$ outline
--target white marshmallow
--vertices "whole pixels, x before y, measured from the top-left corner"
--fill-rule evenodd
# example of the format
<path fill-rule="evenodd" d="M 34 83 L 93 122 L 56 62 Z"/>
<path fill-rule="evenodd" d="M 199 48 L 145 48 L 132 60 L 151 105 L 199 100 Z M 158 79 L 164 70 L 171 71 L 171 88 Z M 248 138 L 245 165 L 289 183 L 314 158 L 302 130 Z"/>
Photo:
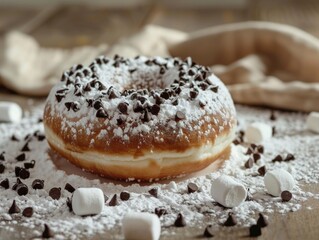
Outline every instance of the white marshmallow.
<path fill-rule="evenodd" d="M 251 143 L 255 143 L 257 144 L 269 139 L 272 137 L 272 127 L 264 123 L 258 122 L 254 122 L 247 127 L 245 134 L 245 138 L 247 142 Z"/>
<path fill-rule="evenodd" d="M 73 212 L 77 215 L 89 215 L 98 214 L 102 212 L 104 205 L 104 195 L 101 189 L 97 188 L 79 188 L 74 191 L 72 199 L 72 206 Z"/>
<path fill-rule="evenodd" d="M 216 202 L 217 201 L 220 204 L 226 207 L 234 207 L 238 206 L 243 202 L 244 202 L 247 196 L 247 191 L 245 187 L 240 183 L 236 181 L 231 177 L 224 175 L 222 175 L 216 179 L 212 182 L 211 191 L 212 196 Z"/>
<path fill-rule="evenodd" d="M 294 179 L 290 173 L 285 170 L 281 169 L 274 169 L 276 170 L 269 171 L 265 174 L 264 179 L 265 186 L 269 194 L 273 195 L 274 196 L 280 196 L 282 192 L 286 190 L 289 191 L 293 189 L 295 185 L 295 183 Z"/>
<path fill-rule="evenodd" d="M 311 112 L 308 116 L 307 120 L 306 121 L 306 125 L 308 129 L 314 132 L 319 133 L 319 112 Z"/>
<path fill-rule="evenodd" d="M 17 104 L 12 102 L 3 101 L 1 102 L 0 103 L 0 121 L 8 122 L 12 122 L 16 123 L 20 122 L 20 121 L 22 117 L 22 111 L 21 107 Z"/>
<path fill-rule="evenodd" d="M 122 229 L 124 236 L 126 240 L 138 240 L 142 239 L 149 240 L 157 240 L 160 238 L 161 228 L 160 221 L 157 215 L 149 213 L 135 212 L 130 212 L 132 213 L 127 213 L 124 217 L 122 221 Z"/>

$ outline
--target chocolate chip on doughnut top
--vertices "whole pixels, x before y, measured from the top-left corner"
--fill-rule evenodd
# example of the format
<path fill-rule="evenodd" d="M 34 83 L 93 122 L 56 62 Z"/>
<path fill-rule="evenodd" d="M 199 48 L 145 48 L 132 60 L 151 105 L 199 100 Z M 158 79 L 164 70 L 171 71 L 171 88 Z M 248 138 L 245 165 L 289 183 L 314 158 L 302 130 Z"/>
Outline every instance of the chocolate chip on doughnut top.
<path fill-rule="evenodd" d="M 61 80 L 52 90 L 47 101 L 46 111 L 50 117 L 46 119 L 46 124 L 58 129 L 65 141 L 72 142 L 82 139 L 84 135 L 91 136 L 89 146 L 94 146 L 98 139 L 105 139 L 105 148 L 110 145 L 120 147 L 122 143 L 132 141 L 137 142 L 135 147 L 142 146 L 154 147 L 154 143 L 161 144 L 171 138 L 172 143 L 178 142 L 182 144 L 196 142 L 205 141 L 215 134 L 223 132 L 234 124 L 235 111 L 231 97 L 222 82 L 210 72 L 208 68 L 197 64 L 190 58 L 183 60 L 176 58 L 150 57 L 138 56 L 134 58 L 124 58 L 117 55 L 112 58 L 101 56 L 95 59 L 89 66 L 75 65 L 63 74 Z M 191 136 L 186 132 L 194 132 Z M 60 121 L 54 121 L 57 117 Z"/>

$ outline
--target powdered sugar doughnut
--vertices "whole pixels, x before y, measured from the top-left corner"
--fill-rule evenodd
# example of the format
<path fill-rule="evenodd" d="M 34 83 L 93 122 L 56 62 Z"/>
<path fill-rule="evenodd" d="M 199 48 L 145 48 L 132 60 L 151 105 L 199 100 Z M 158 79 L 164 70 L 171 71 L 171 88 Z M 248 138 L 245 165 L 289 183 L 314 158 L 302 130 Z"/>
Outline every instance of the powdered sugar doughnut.
<path fill-rule="evenodd" d="M 116 56 L 112 59 L 101 56 L 86 68 L 79 64 L 64 73 L 61 80 L 51 91 L 48 97 L 44 114 L 44 123 L 47 140 L 52 148 L 73 163 L 89 171 L 112 178 L 123 179 L 148 180 L 174 177 L 202 169 L 225 154 L 229 154 L 229 147 L 234 137 L 236 124 L 235 109 L 230 95 L 223 83 L 205 67 L 196 64 L 189 58 L 183 61 L 177 58 L 167 58 L 157 57 L 153 58 L 141 57 L 126 59 Z"/>

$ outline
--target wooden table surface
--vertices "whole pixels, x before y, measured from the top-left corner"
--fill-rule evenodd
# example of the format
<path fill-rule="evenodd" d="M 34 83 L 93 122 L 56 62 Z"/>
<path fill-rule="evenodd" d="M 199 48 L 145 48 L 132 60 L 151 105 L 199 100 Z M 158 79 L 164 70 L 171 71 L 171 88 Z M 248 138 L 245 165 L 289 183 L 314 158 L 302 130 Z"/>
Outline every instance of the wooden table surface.
<path fill-rule="evenodd" d="M 145 25 L 150 23 L 179 29 L 189 32 L 194 30 L 219 24 L 249 20 L 264 20 L 291 24 L 299 27 L 319 37 L 319 2 L 313 1 L 270 1 L 249 1 L 246 8 L 226 9 L 172 9 L 150 2 L 128 9 L 124 8 L 112 9 L 105 7 L 86 7 L 84 12 L 82 6 L 49 7 L 44 9 L 32 8 L 25 9 L 10 7 L 0 7 L 0 36 L 11 29 L 19 29 L 32 35 L 44 46 L 65 48 L 90 44 L 107 43 L 112 44 L 120 38 L 132 34 L 140 29 Z M 313 207 L 310 211 L 304 208 L 296 212 L 285 214 L 270 214 L 271 223 L 269 227 L 263 229 L 263 234 L 260 239 L 319 239 L 319 200 L 310 199 L 303 204 Z M 16 101 L 27 109 L 28 99 L 39 103 L 45 99 L 19 96 L 0 86 L 0 100 L 7 100 Z M 178 229 L 176 235 L 164 237 L 161 239 L 195 239 L 203 233 L 204 224 L 196 228 L 188 228 Z M 248 228 L 222 229 L 217 233 L 216 238 L 245 239 L 248 233 Z M 92 239 L 101 239 L 116 238 L 120 236 L 120 229 L 116 228 L 111 232 L 101 235 L 97 235 Z M 319 193 L 319 184 L 310 184 L 303 186 L 303 190 Z M 3 233 L 0 229 L 0 240 Z"/>

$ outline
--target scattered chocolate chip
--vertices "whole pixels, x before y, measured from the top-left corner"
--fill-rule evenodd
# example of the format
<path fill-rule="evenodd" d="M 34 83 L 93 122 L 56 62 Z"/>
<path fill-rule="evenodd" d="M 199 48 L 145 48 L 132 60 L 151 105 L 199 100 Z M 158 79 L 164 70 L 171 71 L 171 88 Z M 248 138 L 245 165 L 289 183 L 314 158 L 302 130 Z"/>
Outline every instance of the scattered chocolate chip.
<path fill-rule="evenodd" d="M 67 197 L 66 204 L 69 209 L 70 212 L 74 211 L 73 210 L 72 206 L 72 202 L 71 198 Z"/>
<path fill-rule="evenodd" d="M 254 163 L 254 160 L 251 158 L 249 158 L 246 162 L 244 166 L 246 167 L 244 168 L 248 168 L 246 169 L 251 168 L 252 168 Z"/>
<path fill-rule="evenodd" d="M 33 168 L 35 165 L 35 160 L 30 161 L 32 162 L 28 162 L 24 163 L 24 167 L 27 169 Z"/>
<path fill-rule="evenodd" d="M 73 104 L 72 102 L 65 102 L 65 106 L 69 112 L 69 110 L 70 110 Z"/>
<path fill-rule="evenodd" d="M 8 212 L 10 214 L 20 213 L 21 212 L 20 208 L 16 205 L 16 201 L 14 199 L 13 202 Z"/>
<path fill-rule="evenodd" d="M 61 100 L 66 96 L 63 94 L 55 94 L 55 95 L 57 102 L 61 102 Z"/>
<path fill-rule="evenodd" d="M 126 201 L 130 199 L 130 193 L 128 192 L 124 192 L 126 191 L 120 193 L 120 198 L 122 201 Z"/>
<path fill-rule="evenodd" d="M 205 229 L 204 234 L 203 233 L 204 237 L 211 238 L 209 237 L 214 237 L 213 225 L 212 227 L 212 225 L 208 225 Z"/>
<path fill-rule="evenodd" d="M 110 91 L 108 98 L 109 96 L 109 99 L 113 99 L 118 98 L 118 96 L 113 89 Z"/>
<path fill-rule="evenodd" d="M 37 137 L 38 141 L 42 141 L 46 138 L 45 135 L 38 135 Z"/>
<path fill-rule="evenodd" d="M 172 105 L 177 106 L 179 102 L 178 99 L 175 99 L 172 103 Z"/>
<path fill-rule="evenodd" d="M 182 214 L 180 213 L 179 213 L 174 223 L 175 226 L 178 227 L 182 227 L 186 226 L 186 222 Z"/>
<path fill-rule="evenodd" d="M 199 190 L 198 186 L 194 183 L 188 183 L 187 187 L 188 191 L 188 193 L 193 193 L 198 191 Z"/>
<path fill-rule="evenodd" d="M 130 74 L 134 73 L 137 69 L 136 68 L 134 69 L 129 69 Z"/>
<path fill-rule="evenodd" d="M 155 213 L 159 218 L 163 215 L 167 214 L 167 210 L 164 208 L 155 208 Z"/>
<path fill-rule="evenodd" d="M 162 98 L 165 99 L 169 99 L 169 97 L 170 97 L 168 92 L 164 91 L 160 94 L 161 99 Z"/>
<path fill-rule="evenodd" d="M 32 182 L 32 188 L 35 189 L 43 189 L 44 187 L 44 180 L 36 179 Z"/>
<path fill-rule="evenodd" d="M 19 139 L 14 135 L 11 136 L 11 141 L 19 141 Z"/>
<path fill-rule="evenodd" d="M 119 102 L 118 108 L 121 113 L 126 114 L 127 114 L 128 107 L 126 103 L 121 102 L 120 104 Z"/>
<path fill-rule="evenodd" d="M 51 230 L 47 224 L 44 224 L 44 230 L 42 234 L 42 238 L 52 238 L 54 235 Z"/>
<path fill-rule="evenodd" d="M 157 188 L 153 188 L 148 191 L 150 195 L 151 195 L 157 198 L 158 196 L 158 189 Z"/>
<path fill-rule="evenodd" d="M 15 169 L 15 176 L 18 177 L 19 177 L 19 174 L 21 170 L 21 167 L 16 166 Z"/>
<path fill-rule="evenodd" d="M 16 190 L 19 196 L 22 196 L 27 194 L 28 193 L 28 189 L 27 185 L 26 185 L 22 183 L 21 183 L 17 185 Z"/>
<path fill-rule="evenodd" d="M 261 154 L 265 153 L 264 152 L 264 147 L 262 145 L 258 145 L 257 148 L 257 152 Z"/>
<path fill-rule="evenodd" d="M 274 112 L 275 111 L 271 111 L 270 118 L 270 120 L 275 121 L 276 120 L 276 116 Z"/>
<path fill-rule="evenodd" d="M 97 110 L 96 115 L 97 118 L 107 118 L 108 116 L 108 115 L 104 109 L 103 108 L 99 108 L 101 109 Z"/>
<path fill-rule="evenodd" d="M 261 227 L 256 224 L 251 226 L 250 225 L 249 232 L 249 236 L 252 237 L 256 237 L 261 236 L 262 232 L 261 234 Z"/>
<path fill-rule="evenodd" d="M 177 111 L 176 114 L 175 120 L 177 121 L 185 119 L 186 117 L 185 113 L 181 111 Z"/>
<path fill-rule="evenodd" d="M 230 227 L 231 226 L 235 226 L 237 224 L 237 220 L 236 219 L 232 213 L 229 213 L 229 215 L 227 219 L 224 223 L 224 226 Z"/>
<path fill-rule="evenodd" d="M 266 167 L 265 166 L 261 166 L 263 167 L 258 168 L 258 173 L 262 176 L 264 176 L 266 172 Z"/>
<path fill-rule="evenodd" d="M 5 168 L 6 167 L 2 164 L 0 164 L 0 174 L 2 174 L 4 172 Z"/>
<path fill-rule="evenodd" d="M 32 207 L 28 207 L 24 209 L 22 213 L 22 215 L 29 218 L 32 217 L 33 213 L 33 208 Z"/>
<path fill-rule="evenodd" d="M 67 183 L 66 184 L 64 188 L 66 190 L 71 193 L 72 193 L 76 190 L 75 189 L 71 184 Z"/>
<path fill-rule="evenodd" d="M 289 191 L 286 190 L 281 193 L 281 198 L 283 202 L 287 202 L 291 200 L 292 198 L 292 193 Z"/>
<path fill-rule="evenodd" d="M 49 192 L 49 196 L 53 199 L 55 200 L 59 200 L 61 196 L 61 188 L 53 187 L 55 188 L 51 188 Z"/>
<path fill-rule="evenodd" d="M 150 120 L 150 116 L 148 111 L 146 109 L 144 112 L 143 119 L 142 117 L 143 122 L 149 122 Z"/>
<path fill-rule="evenodd" d="M 158 115 L 158 114 L 160 110 L 160 106 L 156 104 L 154 104 L 151 108 L 151 110 L 150 110 L 153 115 Z"/>
<path fill-rule="evenodd" d="M 23 153 L 19 155 L 15 158 L 17 161 L 23 161 L 27 158 L 26 157 L 25 153 Z"/>
<path fill-rule="evenodd" d="M 118 205 L 117 196 L 117 194 L 114 194 L 114 195 L 111 199 L 108 204 L 110 206 L 114 206 Z"/>
<path fill-rule="evenodd" d="M 267 226 L 268 225 L 268 221 L 267 220 L 262 213 L 259 213 L 259 217 L 257 221 L 257 225 L 262 228 Z"/>
<path fill-rule="evenodd" d="M 283 160 L 282 156 L 281 155 L 277 155 L 273 160 L 272 158 L 272 162 L 282 162 Z"/>
<path fill-rule="evenodd" d="M 159 74 L 164 74 L 165 72 L 165 68 L 163 67 L 161 67 L 159 72 L 161 73 Z"/>
<path fill-rule="evenodd" d="M 259 160 L 261 159 L 261 155 L 259 153 L 255 153 L 254 152 L 253 157 L 255 163 Z"/>
<path fill-rule="evenodd" d="M 199 93 L 196 91 L 190 91 L 190 95 L 191 99 L 195 99 L 198 95 Z"/>
<path fill-rule="evenodd" d="M 27 169 L 23 168 L 19 171 L 19 177 L 22 179 L 26 179 L 30 177 L 30 173 Z"/>
<path fill-rule="evenodd" d="M 272 135 L 273 137 L 276 133 L 276 127 L 274 125 L 272 128 Z"/>
<path fill-rule="evenodd" d="M 16 183 L 12 186 L 12 190 L 16 191 L 14 190 L 16 190 L 18 185 L 22 183 L 20 179 L 18 177 Z"/>
<path fill-rule="evenodd" d="M 202 108 L 204 108 L 206 106 L 206 102 L 205 104 L 204 102 L 200 100 L 199 102 L 199 106 Z"/>
<path fill-rule="evenodd" d="M 220 87 L 216 86 L 211 86 L 209 89 L 215 93 L 219 92 L 218 91 L 218 88 Z"/>
<path fill-rule="evenodd" d="M 245 154 L 248 155 L 252 154 L 254 152 L 252 148 L 250 147 L 249 147 L 246 152 Z"/>
<path fill-rule="evenodd" d="M 5 152 L 2 152 L 0 155 L 0 159 L 1 161 L 5 161 L 5 157 L 4 156 Z"/>
<path fill-rule="evenodd" d="M 5 179 L 0 182 L 0 186 L 6 189 L 9 189 L 9 181 L 7 177 L 6 179 Z"/>
<path fill-rule="evenodd" d="M 284 161 L 288 161 L 295 160 L 295 159 L 294 155 L 293 155 L 289 153 L 288 153 L 284 160 Z"/>

